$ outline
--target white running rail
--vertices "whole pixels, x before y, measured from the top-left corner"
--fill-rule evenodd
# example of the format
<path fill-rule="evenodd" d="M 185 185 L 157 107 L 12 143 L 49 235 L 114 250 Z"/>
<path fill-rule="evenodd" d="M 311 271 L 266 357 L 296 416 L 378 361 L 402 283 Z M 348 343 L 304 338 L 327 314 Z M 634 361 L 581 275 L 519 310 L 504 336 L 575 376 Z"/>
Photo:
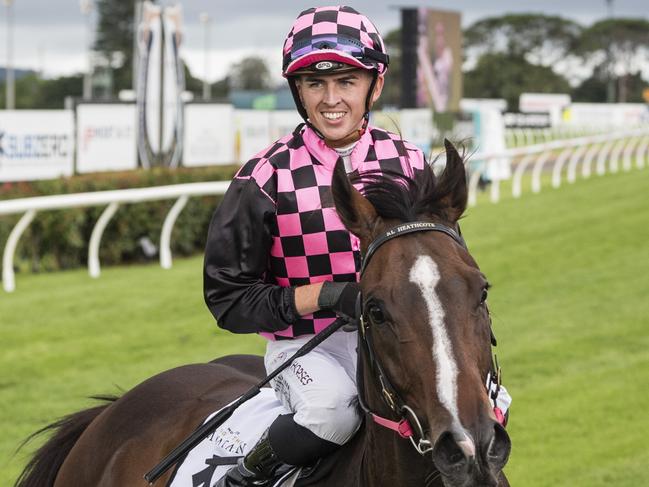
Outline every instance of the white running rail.
<path fill-rule="evenodd" d="M 481 162 L 469 175 L 469 205 L 474 206 L 477 202 L 478 188 L 483 175 L 488 174 L 491 167 L 504 159 L 517 162 L 512 162 L 512 196 L 518 199 L 523 193 L 523 178 L 531 165 L 531 189 L 535 194 L 541 191 L 544 165 L 552 163 L 551 178 L 553 188 L 560 187 L 562 170 L 567 166 L 567 179 L 571 184 L 576 179 L 577 165 L 581 160 L 582 168 L 582 177 L 586 178 L 590 176 L 592 163 L 596 162 L 596 174 L 601 175 L 606 174 L 607 164 L 610 172 L 618 172 L 620 158 L 623 156 L 623 168 L 626 172 L 631 169 L 631 159 L 634 154 L 638 169 L 645 167 L 645 160 L 649 154 L 649 127 L 644 126 L 640 128 L 559 140 L 523 147 L 512 148 L 498 153 L 476 153 L 469 158 L 468 164 L 474 161 Z M 494 179 L 491 184 L 490 200 L 495 203 L 500 199 L 500 180 Z"/>
<path fill-rule="evenodd" d="M 25 198 L 4 201 L 0 201 L 0 215 L 22 214 L 22 216 L 13 228 L 5 245 L 3 256 L 2 282 L 5 292 L 13 292 L 15 288 L 15 278 L 13 266 L 14 254 L 21 236 L 39 211 L 107 205 L 94 227 L 90 238 L 88 258 L 88 270 L 91 277 L 100 277 L 99 249 L 103 232 L 120 205 L 159 200 L 176 199 L 175 203 L 166 215 L 162 228 L 160 239 L 160 265 L 166 269 L 171 268 L 172 262 L 170 246 L 171 234 L 176 220 L 190 197 L 224 194 L 230 183 L 229 181 L 217 181 L 131 189 L 70 194 Z"/>

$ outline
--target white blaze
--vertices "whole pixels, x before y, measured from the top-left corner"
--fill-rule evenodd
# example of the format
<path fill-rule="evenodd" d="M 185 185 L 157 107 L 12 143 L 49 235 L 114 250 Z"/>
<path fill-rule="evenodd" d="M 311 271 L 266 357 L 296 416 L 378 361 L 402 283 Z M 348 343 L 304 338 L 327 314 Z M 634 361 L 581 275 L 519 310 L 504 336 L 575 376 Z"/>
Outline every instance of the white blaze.
<path fill-rule="evenodd" d="M 445 325 L 445 316 L 443 307 L 435 289 L 441 277 L 437 265 L 430 256 L 418 256 L 409 274 L 410 281 L 419 287 L 427 307 L 429 320 L 433 335 L 433 345 L 432 352 L 436 364 L 437 394 L 442 405 L 448 410 L 456 424 L 460 425 L 457 403 L 457 366 L 453 356 L 451 343 Z"/>

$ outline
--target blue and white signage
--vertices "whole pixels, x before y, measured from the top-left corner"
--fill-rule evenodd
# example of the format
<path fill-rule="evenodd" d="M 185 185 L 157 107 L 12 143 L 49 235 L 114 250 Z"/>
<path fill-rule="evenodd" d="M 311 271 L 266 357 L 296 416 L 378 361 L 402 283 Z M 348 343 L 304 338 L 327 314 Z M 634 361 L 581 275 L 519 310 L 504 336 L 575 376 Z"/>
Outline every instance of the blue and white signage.
<path fill-rule="evenodd" d="M 0 181 L 14 181 L 52 179 L 62 176 L 70 176 L 73 172 L 74 138 L 74 123 L 72 111 L 64 110 L 27 110 L 13 111 L 0 111 Z"/>

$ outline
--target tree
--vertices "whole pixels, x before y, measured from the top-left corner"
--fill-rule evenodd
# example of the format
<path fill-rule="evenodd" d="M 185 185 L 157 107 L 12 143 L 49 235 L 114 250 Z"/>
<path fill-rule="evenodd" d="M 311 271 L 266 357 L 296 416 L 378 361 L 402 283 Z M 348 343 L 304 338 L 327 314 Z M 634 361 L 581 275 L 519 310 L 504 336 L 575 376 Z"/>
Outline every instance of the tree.
<path fill-rule="evenodd" d="M 271 88 L 271 77 L 269 69 L 263 58 L 255 56 L 251 56 L 243 59 L 231 67 L 229 75 L 230 83 L 231 87 L 240 90 L 265 90 Z"/>
<path fill-rule="evenodd" d="M 132 74 L 135 22 L 134 17 L 136 0 L 97 0 L 98 21 L 94 45 L 94 49 L 101 54 L 104 59 L 114 67 L 113 74 L 113 85 L 115 92 L 132 87 Z"/>
<path fill-rule="evenodd" d="M 573 21 L 557 16 L 551 16 L 540 14 L 507 14 L 500 17 L 492 17 L 480 20 L 468 27 L 464 33 L 465 49 L 469 59 L 479 57 L 484 54 L 502 53 L 518 58 L 523 58 L 534 64 L 546 66 L 554 65 L 572 51 L 583 29 L 581 25 Z"/>
<path fill-rule="evenodd" d="M 65 76 L 53 79 L 42 79 L 35 73 L 31 73 L 16 80 L 16 108 L 21 109 L 60 109 L 64 108 L 65 98 L 69 96 L 76 97 L 81 97 L 82 93 L 83 79 L 82 75 Z M 0 86 L 0 97 L 4 100 L 5 87 L 3 82 Z"/>
<path fill-rule="evenodd" d="M 612 88 L 616 77 L 619 76 L 617 94 L 617 101 L 622 102 L 629 100 L 630 92 L 631 75 L 640 71 L 641 63 L 645 62 L 649 53 L 649 21 L 642 19 L 631 19 L 615 18 L 597 22 L 583 32 L 575 51 L 583 56 L 585 60 L 603 65 L 607 80 Z"/>
<path fill-rule="evenodd" d="M 502 98 L 506 100 L 510 111 L 517 108 L 520 94 L 526 92 L 570 93 L 570 86 L 567 80 L 553 71 L 548 67 L 531 64 L 521 56 L 515 56 L 499 53 L 492 53 L 481 56 L 474 70 L 466 71 L 464 81 L 464 95 L 469 98 Z"/>

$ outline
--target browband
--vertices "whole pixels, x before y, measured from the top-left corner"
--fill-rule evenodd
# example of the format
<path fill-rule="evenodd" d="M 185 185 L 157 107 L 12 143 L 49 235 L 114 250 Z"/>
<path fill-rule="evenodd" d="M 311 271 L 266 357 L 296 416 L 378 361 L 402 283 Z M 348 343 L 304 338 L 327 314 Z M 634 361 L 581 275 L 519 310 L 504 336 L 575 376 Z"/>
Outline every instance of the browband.
<path fill-rule="evenodd" d="M 398 225 L 388 230 L 382 235 L 373 240 L 369 246 L 366 253 L 363 257 L 361 272 L 363 274 L 372 256 L 381 245 L 392 239 L 406 234 L 423 231 L 435 231 L 443 233 L 451 237 L 461 246 L 466 249 L 466 245 L 461 235 L 450 227 L 441 224 L 429 222 L 411 222 Z"/>

